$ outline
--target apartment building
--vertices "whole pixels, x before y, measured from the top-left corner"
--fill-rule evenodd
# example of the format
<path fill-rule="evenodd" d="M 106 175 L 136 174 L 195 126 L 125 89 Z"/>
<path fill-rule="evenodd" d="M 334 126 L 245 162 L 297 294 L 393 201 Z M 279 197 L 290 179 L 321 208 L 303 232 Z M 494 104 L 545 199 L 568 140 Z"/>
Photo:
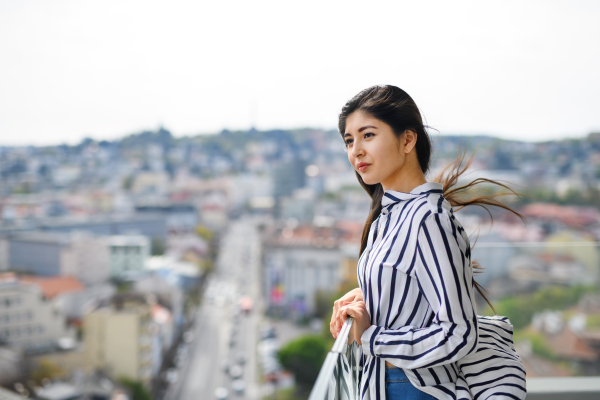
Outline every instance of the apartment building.
<path fill-rule="evenodd" d="M 37 284 L 18 280 L 14 274 L 6 273 L 0 276 L 0 343 L 4 343 L 29 353 L 41 352 L 54 349 L 58 339 L 67 336 L 65 321 L 60 309 L 46 298 L 41 288 Z"/>
<path fill-rule="evenodd" d="M 270 311 L 282 310 L 297 318 L 311 315 L 315 312 L 316 302 L 316 296 L 318 292 L 331 292 L 336 290 L 342 281 L 342 275 L 340 269 L 343 253 L 340 248 L 341 236 L 339 232 L 330 228 L 321 229 L 310 225 L 301 225 L 293 228 L 287 227 L 273 231 L 264 244 L 265 263 L 264 276 L 264 286 Z"/>
<path fill-rule="evenodd" d="M 72 276 L 76 277 L 85 284 L 89 285 L 101 283 L 107 281 L 109 277 L 109 255 L 107 249 L 106 239 L 102 237 L 95 237 L 88 233 L 82 232 L 67 233 L 45 232 L 36 231 L 13 234 L 7 237 L 8 243 L 8 262 L 10 270 L 42 276 Z"/>
<path fill-rule="evenodd" d="M 127 235 L 95 236 L 89 232 L 79 231 L 68 233 L 34 231 L 12 234 L 3 238 L 8 267 L 6 269 L 43 276 L 74 276 L 87 285 L 97 285 L 107 282 L 110 277 L 127 277 L 141 273 L 145 267 L 145 262 L 150 254 L 150 238 L 140 235 Z M 0 243 L 0 256 L 2 256 L 2 243 Z"/>
<path fill-rule="evenodd" d="M 110 273 L 111 277 L 122 277 L 124 278 L 137 276 L 144 271 L 146 259 L 150 256 L 150 241 L 148 237 L 140 235 L 117 235 L 108 237 L 108 245 L 110 249 Z"/>
<path fill-rule="evenodd" d="M 103 370 L 115 378 L 124 377 L 142 381 L 149 387 L 152 376 L 153 364 L 161 361 L 155 354 L 161 350 L 153 347 L 153 336 L 152 307 L 157 301 L 150 295 L 144 295 L 136 293 L 124 293 L 116 295 L 109 301 L 87 314 L 84 318 L 84 334 L 86 366 L 90 371 Z"/>

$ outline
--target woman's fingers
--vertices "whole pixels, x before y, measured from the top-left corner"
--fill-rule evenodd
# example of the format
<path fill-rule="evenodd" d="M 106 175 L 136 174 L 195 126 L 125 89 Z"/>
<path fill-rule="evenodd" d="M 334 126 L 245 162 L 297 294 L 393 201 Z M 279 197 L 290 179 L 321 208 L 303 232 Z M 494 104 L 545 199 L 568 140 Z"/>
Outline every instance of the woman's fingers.
<path fill-rule="evenodd" d="M 336 338 L 346 318 L 346 314 L 345 307 L 351 302 L 345 301 L 339 304 L 339 308 L 333 313 L 330 325 L 330 331 L 334 338 Z"/>
<path fill-rule="evenodd" d="M 335 319 L 335 325 L 332 327 L 334 336 L 336 339 L 348 315 L 349 316 L 355 317 L 360 307 L 359 302 L 344 302 L 338 311 L 337 315 Z"/>
<path fill-rule="evenodd" d="M 355 340 L 360 344 L 362 344 L 360 338 L 365 329 L 370 325 L 370 317 L 368 312 L 366 308 L 366 304 L 361 301 L 357 301 L 349 304 L 341 309 L 345 316 L 350 316 L 354 318 L 351 331 L 349 337 L 349 344 Z"/>
<path fill-rule="evenodd" d="M 332 315 L 330 323 L 330 331 L 333 336 L 336 337 L 337 335 L 338 330 L 336 329 L 339 310 L 341 306 L 343 297 L 340 299 L 336 300 L 334 303 Z"/>
<path fill-rule="evenodd" d="M 362 293 L 359 287 L 350 291 L 343 296 L 339 299 L 334 302 L 331 320 L 330 323 L 330 332 L 334 338 L 336 338 L 346 318 L 346 313 L 341 311 L 342 308 L 347 305 L 357 301 L 362 301 Z"/>

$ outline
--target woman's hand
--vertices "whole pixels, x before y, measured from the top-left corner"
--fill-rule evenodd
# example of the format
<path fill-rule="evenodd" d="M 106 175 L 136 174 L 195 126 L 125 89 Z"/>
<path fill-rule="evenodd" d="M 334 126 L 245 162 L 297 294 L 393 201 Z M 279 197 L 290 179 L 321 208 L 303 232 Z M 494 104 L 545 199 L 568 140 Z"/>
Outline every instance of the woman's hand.
<path fill-rule="evenodd" d="M 338 315 L 341 308 L 345 305 L 355 301 L 363 301 L 363 297 L 362 292 L 359 287 L 352 290 L 347 293 L 341 298 L 334 302 L 333 311 L 330 324 L 330 331 L 333 337 L 336 338 L 338 334 L 345 319 L 345 316 L 341 323 L 338 323 L 340 316 Z"/>
<path fill-rule="evenodd" d="M 336 339 L 343 324 L 348 316 L 354 317 L 354 321 L 352 327 L 349 337 L 349 344 L 355 340 L 361 345 L 360 337 L 365 330 L 371 326 L 370 320 L 370 316 L 366 308 L 361 290 L 358 288 L 349 292 L 334 303 L 333 312 L 329 330 Z"/>
<path fill-rule="evenodd" d="M 359 301 L 351 302 L 341 307 L 338 314 L 340 316 L 341 324 L 346 320 L 347 316 L 353 317 L 354 319 L 348 339 L 348 343 L 351 344 L 355 339 L 359 345 L 362 345 L 361 338 L 363 332 L 371 326 L 370 316 L 366 308 L 365 302 L 361 300 Z M 337 337 L 336 333 L 335 337 Z"/>

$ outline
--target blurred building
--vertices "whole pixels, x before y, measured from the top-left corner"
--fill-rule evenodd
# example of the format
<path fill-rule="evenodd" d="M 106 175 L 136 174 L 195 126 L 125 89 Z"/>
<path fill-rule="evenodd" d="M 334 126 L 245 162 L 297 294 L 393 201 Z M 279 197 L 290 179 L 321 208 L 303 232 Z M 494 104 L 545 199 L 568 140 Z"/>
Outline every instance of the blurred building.
<path fill-rule="evenodd" d="M 192 262 L 184 261 L 179 261 L 171 257 L 165 256 L 155 256 L 148 259 L 146 263 L 146 269 L 157 276 L 162 278 L 167 282 L 180 288 L 185 291 L 189 290 L 197 286 L 200 282 L 204 275 L 204 271 L 200 270 L 199 266 Z"/>
<path fill-rule="evenodd" d="M 308 222 L 313 220 L 315 212 L 316 195 L 312 189 L 304 188 L 295 190 L 291 196 L 282 197 L 280 200 L 280 213 L 279 215 L 281 219 L 285 219 L 294 218 L 300 221 Z"/>
<path fill-rule="evenodd" d="M 184 323 L 183 316 L 184 294 L 182 289 L 175 284 L 169 282 L 156 274 L 152 274 L 152 275 L 136 280 L 133 285 L 133 291 L 141 293 L 154 294 L 159 298 L 161 304 L 165 304 L 170 311 L 176 327 L 180 327 Z"/>
<path fill-rule="evenodd" d="M 532 321 L 531 329 L 542 334 L 546 343 L 552 350 L 555 359 L 564 361 L 569 363 L 570 367 L 585 375 L 591 376 L 600 374 L 600 350 L 597 346 L 597 329 L 587 327 L 587 320 L 592 316 L 581 313 L 572 313 L 568 318 L 566 314 L 559 311 L 544 311 L 535 314 Z"/>
<path fill-rule="evenodd" d="M 281 214 L 281 201 L 283 197 L 292 195 L 295 190 L 304 187 L 306 182 L 306 175 L 305 170 L 306 166 L 306 162 L 298 158 L 292 158 L 282 162 L 273 170 L 273 193 L 276 203 L 276 207 L 275 211 L 278 218 Z"/>
<path fill-rule="evenodd" d="M 356 271 L 352 272 L 358 253 L 356 233 L 344 225 L 330 226 L 316 226 L 312 224 L 298 224 L 297 221 L 269 233 L 264 243 L 265 262 L 264 267 L 264 282 L 265 293 L 269 308 L 273 311 L 283 310 L 296 317 L 312 316 L 316 311 L 317 304 L 316 297 L 319 293 L 330 293 L 338 289 L 340 285 L 355 282 Z"/>
<path fill-rule="evenodd" d="M 146 260 L 150 255 L 150 241 L 147 236 L 137 235 L 120 235 L 108 237 L 108 246 L 110 250 L 110 277 L 125 278 L 140 275 L 145 269 L 145 264 Z"/>
<path fill-rule="evenodd" d="M 298 158 L 294 158 L 289 160 L 281 162 L 274 170 L 274 175 L 273 179 L 274 183 L 273 194 L 276 199 L 284 196 L 288 196 L 292 194 L 294 190 L 305 186 L 306 178 L 305 167 L 306 169 L 306 162 Z"/>
<path fill-rule="evenodd" d="M 156 330 L 153 326 L 152 317 L 152 306 L 157 303 L 152 296 L 133 293 L 116 294 L 108 303 L 100 305 L 84 317 L 84 334 L 86 366 L 93 371 L 100 370 L 104 371 L 114 378 L 125 377 L 135 380 L 139 380 L 149 387 L 153 372 L 156 368 L 153 364 L 160 363 L 160 357 L 156 357 L 155 353 L 160 351 L 153 342 L 153 336 Z"/>
<path fill-rule="evenodd" d="M 118 277 L 123 278 L 141 274 L 145 268 L 145 263 L 150 254 L 150 241 L 147 236 L 135 235 L 94 236 L 89 233 L 77 231 L 70 233 L 46 232 L 27 232 L 11 234 L 3 239 L 7 244 L 8 252 L 8 269 L 15 271 L 43 276 L 74 276 L 87 285 L 96 285 L 104 283 L 111 277 Z"/>
<path fill-rule="evenodd" d="M 57 341 L 67 335 L 65 320 L 60 309 L 45 297 L 42 288 L 34 283 L 20 281 L 14 274 L 9 273 L 0 275 L 0 342 L 4 343 L 31 353 L 54 349 Z"/>
<path fill-rule="evenodd" d="M 10 385 L 22 377 L 24 368 L 23 355 L 21 351 L 7 346 L 0 346 L 0 391 L 2 386 Z M 0 399 L 4 400 L 1 392 L 0 394 Z"/>
<path fill-rule="evenodd" d="M 74 276 L 86 284 L 94 284 L 105 282 L 109 277 L 109 257 L 105 238 L 97 238 L 82 232 L 67 234 L 52 232 L 25 232 L 17 234 L 13 234 L 8 237 L 9 268 L 14 271 L 44 276 Z"/>
<path fill-rule="evenodd" d="M 58 294 L 52 299 L 56 307 L 60 309 L 65 317 L 71 322 L 79 323 L 87 312 L 93 309 L 101 302 L 112 297 L 116 292 L 116 288 L 108 282 L 98 285 L 86 286 L 80 290 L 74 291 L 65 291 Z"/>
<path fill-rule="evenodd" d="M 199 220 L 196 205 L 189 203 L 173 202 L 147 201 L 138 201 L 135 207 L 135 211 L 140 214 L 161 215 L 165 217 L 167 228 L 172 231 L 183 232 L 188 232 L 193 231 L 198 224 Z"/>
<path fill-rule="evenodd" d="M 84 231 L 96 235 L 128 235 L 132 234 L 148 236 L 152 239 L 166 241 L 167 229 L 165 216 L 153 214 L 141 214 L 122 215 L 87 215 L 85 219 L 69 217 L 61 218 L 20 220 L 18 224 L 0 224 L 0 232 L 5 234 L 32 231 L 39 231 L 60 232 L 67 233 L 75 231 Z"/>

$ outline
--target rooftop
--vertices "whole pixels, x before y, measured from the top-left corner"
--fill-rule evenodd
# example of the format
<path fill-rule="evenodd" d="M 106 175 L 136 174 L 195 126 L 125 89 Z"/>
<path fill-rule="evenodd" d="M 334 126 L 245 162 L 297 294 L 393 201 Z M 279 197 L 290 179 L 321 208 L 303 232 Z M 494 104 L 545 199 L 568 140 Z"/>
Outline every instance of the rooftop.
<path fill-rule="evenodd" d="M 77 278 L 68 276 L 49 277 L 31 276 L 23 276 L 19 278 L 22 282 L 37 284 L 40 288 L 42 292 L 47 299 L 51 299 L 60 294 L 68 292 L 80 291 L 84 290 L 84 286 Z"/>

